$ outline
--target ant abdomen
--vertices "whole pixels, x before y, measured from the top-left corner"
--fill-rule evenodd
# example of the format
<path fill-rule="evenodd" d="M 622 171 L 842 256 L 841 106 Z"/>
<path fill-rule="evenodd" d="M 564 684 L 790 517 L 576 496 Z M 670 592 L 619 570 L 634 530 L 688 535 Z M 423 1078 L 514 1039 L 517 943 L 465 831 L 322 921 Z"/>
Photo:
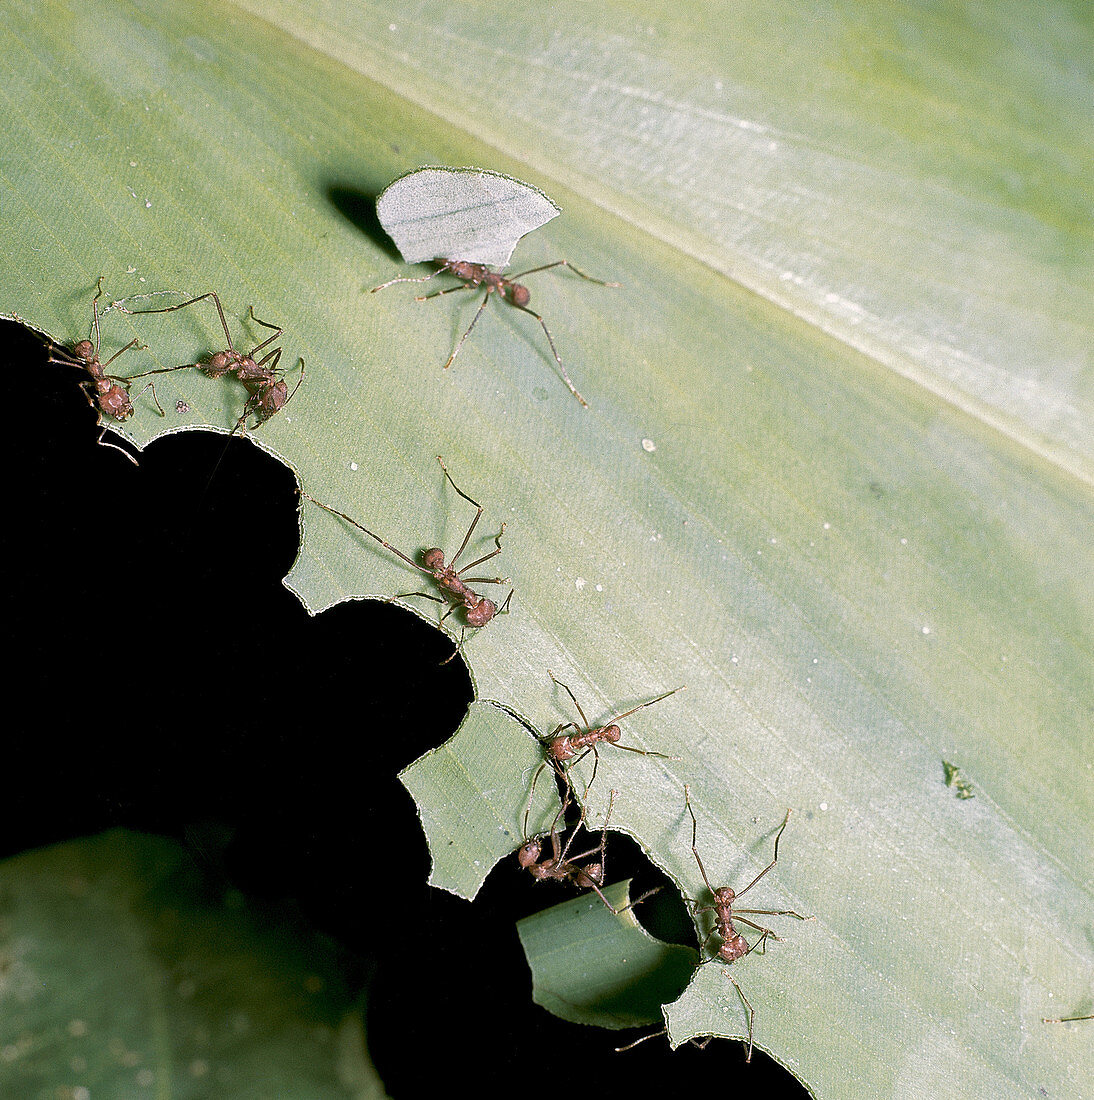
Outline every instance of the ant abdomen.
<path fill-rule="evenodd" d="M 530 298 L 530 292 L 526 286 L 522 284 L 511 284 L 508 290 L 508 295 L 512 304 L 522 308 L 528 305 Z"/>

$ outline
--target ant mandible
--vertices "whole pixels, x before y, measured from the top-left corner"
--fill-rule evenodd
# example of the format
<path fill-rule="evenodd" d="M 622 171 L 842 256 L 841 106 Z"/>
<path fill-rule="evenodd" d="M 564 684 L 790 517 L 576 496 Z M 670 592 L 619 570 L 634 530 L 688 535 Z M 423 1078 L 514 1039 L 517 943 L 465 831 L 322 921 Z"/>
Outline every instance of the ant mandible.
<path fill-rule="evenodd" d="M 506 277 L 484 264 L 440 257 L 433 260 L 439 269 L 424 277 L 398 277 L 372 288 L 373 293 L 396 283 L 407 282 L 425 282 L 441 274 L 448 273 L 461 280 L 461 285 L 448 288 L 418 297 L 417 301 L 424 301 L 458 291 L 485 288 L 485 293 L 477 311 L 444 365 L 445 369 L 449 368 L 486 307 L 491 295 L 495 294 L 509 305 L 534 317 L 542 327 L 565 384 L 582 406 L 588 407 L 588 403 L 576 389 L 565 368 L 543 317 L 529 308 L 530 292 L 527 287 L 516 281 L 529 275 L 561 266 L 565 266 L 585 280 L 604 286 L 619 287 L 619 283 L 600 280 L 588 275 L 566 260 L 559 260 Z"/>
<path fill-rule="evenodd" d="M 316 499 L 301 488 L 301 494 L 316 505 L 346 521 L 379 543 L 412 567 L 430 576 L 449 602 L 449 608 L 441 617 L 442 622 L 455 608 L 462 607 L 467 626 L 481 629 L 497 615 L 507 613 L 513 593 L 512 589 L 500 609 L 495 602 L 475 592 L 469 585 L 485 583 L 503 584 L 508 582 L 507 578 L 464 577 L 465 573 L 500 554 L 502 549 L 500 541 L 506 528 L 505 523 L 494 540 L 496 549 L 457 570 L 456 563 L 466 548 L 483 512 L 483 507 L 460 489 L 453 480 L 441 456 L 436 456 L 448 481 L 460 496 L 476 507 L 476 512 L 458 549 L 450 561 L 446 563 L 444 551 L 435 547 L 423 551 L 420 565 L 410 557 L 345 513 Z M 441 599 L 424 593 L 407 593 L 406 595 L 421 595 L 431 599 Z"/>
<path fill-rule="evenodd" d="M 755 886 L 777 864 L 779 840 L 788 823 L 791 812 L 789 808 L 776 834 L 772 861 L 738 892 L 727 886 L 715 888 L 711 885 L 697 848 L 697 821 L 691 805 L 689 787 L 685 785 L 685 805 L 692 819 L 693 831 L 691 848 L 705 885 L 714 900 L 713 904 L 701 905 L 697 899 L 685 899 L 691 904 L 694 916 L 707 912 L 714 913 L 714 925 L 699 947 L 700 956 L 715 935 L 719 936 L 722 942 L 716 951 L 699 964 L 703 965 L 716 960 L 731 964 L 757 948 L 763 953 L 768 939 L 781 940 L 775 932 L 741 915 L 788 915 L 803 921 L 813 919 L 789 910 L 742 909 L 735 906 L 736 901 Z M 746 1062 L 750 1062 L 753 1046 L 753 1027 L 754 1011 L 743 991 L 732 975 L 726 972 L 726 976 L 734 985 L 748 1012 L 748 1046 Z M 761 938 L 752 945 L 735 928 L 734 919 L 762 933 Z"/>
<path fill-rule="evenodd" d="M 100 329 L 97 302 L 103 293 L 101 276 L 98 281 L 96 294 L 93 299 L 93 319 L 92 330 L 94 339 L 79 340 L 70 351 L 50 342 L 48 363 L 85 370 L 90 378 L 78 383 L 90 406 L 97 409 L 96 426 L 102 426 L 97 442 L 101 446 L 120 452 L 136 466 L 140 463 L 127 451 L 118 445 L 103 441 L 108 428 L 103 423 L 104 413 L 123 423 L 135 413 L 128 390 L 131 381 L 140 375 L 124 378 L 106 373 L 106 369 L 127 350 L 145 347 L 135 338 L 117 351 L 103 364 L 100 359 Z M 152 388 L 152 395 L 161 416 L 165 414 L 150 383 L 148 388 Z"/>

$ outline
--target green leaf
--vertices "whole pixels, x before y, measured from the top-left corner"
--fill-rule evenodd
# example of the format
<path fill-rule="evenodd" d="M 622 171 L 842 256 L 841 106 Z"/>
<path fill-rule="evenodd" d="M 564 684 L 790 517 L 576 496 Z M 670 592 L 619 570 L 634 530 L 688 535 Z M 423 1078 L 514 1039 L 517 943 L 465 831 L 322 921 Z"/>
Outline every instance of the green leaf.
<path fill-rule="evenodd" d="M 694 949 L 662 943 L 644 931 L 630 909 L 615 916 L 594 893 L 587 893 L 518 922 L 518 933 L 533 973 L 533 1000 L 564 1020 L 613 1028 L 627 1028 L 660 1021 L 662 1004 L 676 996 L 697 963 Z M 630 903 L 627 882 L 612 884 L 602 892 L 617 911 Z"/>
<path fill-rule="evenodd" d="M 286 923 L 282 927 L 251 915 L 237 894 L 211 900 L 210 887 L 178 844 L 160 838 L 116 831 L 34 852 L 0 863 L 0 1092 L 5 1096 L 196 1096 L 200 1095 L 304 1097 L 315 1100 L 385 1096 L 363 1042 L 361 1018 L 340 977 L 340 959 L 330 943 Z"/>
<path fill-rule="evenodd" d="M 444 481 L 436 454 L 486 513 L 464 561 L 487 553 L 502 522 L 508 526 L 496 567 L 513 578 L 512 610 L 463 640 L 479 700 L 497 702 L 540 734 L 573 717 L 545 670 L 570 683 L 594 723 L 683 682 L 688 692 L 626 720 L 626 742 L 681 758 L 674 763 L 603 750 L 589 812 L 603 814 L 612 788 L 618 824 L 694 898 L 700 889 L 681 792 L 690 783 L 712 883 L 744 884 L 770 859 L 769 839 L 788 806 L 796 810 L 756 905 L 817 915 L 733 970 L 756 1010 L 756 1038 L 821 1095 L 1078 1095 L 1094 1073 L 1094 1048 L 1041 1021 L 1083 1001 L 1094 962 L 1087 922 L 1094 837 L 1092 460 L 1094 235 L 1089 100 L 1094 33 L 1089 13 L 1072 5 L 834 5 L 803 20 L 800 5 L 771 0 L 745 7 L 600 4 L 505 9 L 475 0 L 386 5 L 192 4 L 143 9 L 101 1 L 76 7 L 2 6 L 0 307 L 66 342 L 86 336 L 98 276 L 112 298 L 218 290 L 238 343 L 262 340 L 247 311 L 285 326 L 285 362 L 304 356 L 308 377 L 291 406 L 250 437 L 294 467 L 310 494 L 342 509 L 405 553 L 460 546 L 472 512 Z M 394 256 L 370 211 L 389 181 L 421 164 L 481 165 L 541 186 L 566 213 L 520 242 L 523 267 L 565 258 L 623 288 L 594 287 L 562 269 L 536 277 L 531 293 L 589 410 L 573 401 L 533 320 L 494 301 L 450 371 L 440 367 L 477 307 L 472 295 L 366 294 L 393 273 Z M 360 595 L 388 598 L 423 586 L 422 574 L 336 517 L 307 505 L 301 554 L 287 582 L 312 611 Z M 246 396 L 235 382 L 180 370 L 156 381 L 163 420 L 146 392 L 119 433 L 141 445 L 169 430 L 234 427 Z M 139 337 L 149 348 L 117 362 L 127 372 L 194 362 L 224 342 L 215 319 L 195 308 L 147 319 L 103 311 L 104 352 Z M 688 1027 L 725 1032 L 725 979 L 706 966 Z M 976 797 L 955 799 L 940 761 L 955 763 Z M 528 795 L 525 767 L 513 763 L 510 816 Z M 481 877 L 497 849 L 467 852 Z"/>
<path fill-rule="evenodd" d="M 433 858 L 429 883 L 471 900 L 497 861 L 513 852 L 525 840 L 525 811 L 527 807 L 529 837 L 549 830 L 560 804 L 550 772 L 522 804 L 513 802 L 513 771 L 530 779 L 543 761 L 539 743 L 520 722 L 493 705 L 475 702 L 454 737 L 404 770 L 399 777 L 418 804 L 421 821 Z"/>

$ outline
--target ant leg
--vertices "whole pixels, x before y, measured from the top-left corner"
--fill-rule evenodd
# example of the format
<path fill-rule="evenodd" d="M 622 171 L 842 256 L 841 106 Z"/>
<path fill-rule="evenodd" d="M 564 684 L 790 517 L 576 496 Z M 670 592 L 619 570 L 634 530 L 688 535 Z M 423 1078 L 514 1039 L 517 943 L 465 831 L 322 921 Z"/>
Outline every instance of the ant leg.
<path fill-rule="evenodd" d="M 564 683 L 558 679 L 549 668 L 547 673 L 554 683 L 564 689 L 570 697 L 581 718 L 585 728 L 590 728 L 591 724 L 589 722 L 572 690 Z"/>
<path fill-rule="evenodd" d="M 428 281 L 440 274 L 446 269 L 441 268 L 423 277 L 401 277 L 395 278 L 377 286 L 371 288 L 370 293 L 374 293 L 391 285 L 398 283 L 411 282 L 418 283 Z"/>
<path fill-rule="evenodd" d="M 251 319 L 266 328 L 274 330 L 272 335 L 252 350 L 251 357 L 282 335 L 284 331 L 282 327 L 266 322 L 260 319 L 254 314 L 253 305 L 249 309 Z M 278 349 L 278 359 L 280 356 L 280 349 Z M 267 361 L 263 359 L 263 364 Z"/>
<path fill-rule="evenodd" d="M 159 402 L 154 387 L 154 382 L 151 381 L 145 385 L 139 393 L 143 393 L 143 391 L 150 388 L 153 400 L 161 416 L 165 418 L 166 414 Z"/>
<path fill-rule="evenodd" d="M 289 403 L 299 388 L 303 381 L 305 368 L 305 362 L 303 357 L 300 357 L 300 375 L 298 381 L 293 389 L 286 398 L 282 406 L 282 410 Z"/>
<path fill-rule="evenodd" d="M 586 280 L 608 287 L 621 287 L 622 283 L 601 280 L 591 276 L 578 269 L 572 262 L 564 259 L 508 276 L 508 281 L 513 282 L 527 275 L 551 269 L 560 266 L 564 266 Z"/>
<path fill-rule="evenodd" d="M 654 1032 L 642 1036 L 630 1043 L 620 1047 L 614 1048 L 617 1053 L 628 1051 L 649 1039 L 658 1037 L 663 1035 L 667 1035 L 667 1027 Z"/>
<path fill-rule="evenodd" d="M 216 291 L 207 293 L 178 304 L 169 307 L 147 310 L 131 310 L 119 302 L 113 302 L 112 306 L 122 312 L 130 315 L 160 313 L 173 312 L 190 306 L 200 301 L 211 298 L 215 304 L 225 335 L 228 349 L 234 351 L 233 345 L 223 309 Z"/>
<path fill-rule="evenodd" d="M 449 568 L 454 569 L 456 562 L 466 547 L 483 512 L 483 506 L 476 501 L 458 487 L 452 478 L 441 456 L 436 457 L 448 481 L 459 495 L 476 508 L 476 514 L 470 524 L 459 548 L 449 563 Z M 484 561 L 500 552 L 500 541 L 501 533 L 495 541 L 498 547 L 496 551 L 465 568 L 472 567 Z"/>
<path fill-rule="evenodd" d="M 461 633 L 459 641 L 451 654 L 444 661 L 440 662 L 440 667 L 442 667 L 451 661 L 461 652 L 464 641 L 466 631 L 464 627 L 461 627 Z M 443 615 L 441 620 L 442 622 L 444 617 Z"/>
<path fill-rule="evenodd" d="M 693 826 L 692 851 L 697 863 L 706 886 L 711 895 L 717 897 L 716 893 L 714 889 L 711 885 L 703 864 L 697 850 L 697 823 L 696 818 L 690 804 L 690 797 L 689 786 L 685 784 L 685 805 L 692 818 Z M 697 916 L 699 911 L 695 911 Z"/>
<path fill-rule="evenodd" d="M 317 500 L 301 488 L 299 491 L 302 496 L 321 508 L 343 519 L 379 543 L 386 549 L 394 553 L 401 559 L 416 569 L 432 576 L 432 571 L 416 563 L 409 557 L 355 520 L 347 514 Z M 422 595 L 432 599 L 439 598 L 423 593 L 407 593 L 406 596 L 413 595 Z M 397 595 L 389 599 L 403 598 Z"/>
<path fill-rule="evenodd" d="M 457 343 L 445 364 L 443 369 L 448 369 L 451 365 L 485 309 L 491 292 L 487 290 L 471 322 Z M 469 287 L 451 288 L 454 289 L 470 289 Z M 446 293 L 443 291 L 437 293 Z"/>
<path fill-rule="evenodd" d="M 424 301 L 428 300 L 451 293 L 463 290 L 471 290 L 478 289 L 479 284 L 475 283 L 464 283 L 460 285 L 433 292 L 427 295 L 416 297 L 415 301 Z M 423 280 L 410 280 L 413 281 L 425 281 Z"/>
<path fill-rule="evenodd" d="M 527 798 L 523 820 L 523 836 L 526 841 L 528 838 L 528 823 L 534 791 L 540 775 L 544 769 L 548 766 L 547 761 L 543 761 L 538 767 L 533 775 Z"/>
<path fill-rule="evenodd" d="M 737 981 L 732 976 L 728 971 L 723 971 L 727 977 L 735 987 L 746 1009 L 748 1017 L 748 1044 L 746 1058 L 746 1064 L 750 1063 L 753 1047 L 753 1028 L 754 1010 Z"/>
<path fill-rule="evenodd" d="M 626 711 L 611 718 L 605 725 L 615 724 L 639 710 L 652 705 L 680 691 L 685 690 L 686 685 L 671 690 L 640 704 Z M 662 755 L 664 754 L 649 753 L 652 755 Z M 634 751 L 644 751 L 642 750 L 631 750 Z"/>
<path fill-rule="evenodd" d="M 501 553 L 502 549 L 500 541 L 506 531 L 507 523 L 503 523 L 498 535 L 494 538 L 496 549 L 457 571 L 460 576 L 467 570 L 477 566 Z M 465 578 L 465 583 L 508 583 L 508 578 Z M 454 563 L 466 544 L 466 540 L 450 564 Z"/>
<path fill-rule="evenodd" d="M 125 352 L 135 347 L 142 350 L 146 349 L 148 345 L 140 345 L 138 339 L 135 337 L 132 341 L 117 351 L 102 365 L 104 372 L 107 367 Z"/>
<path fill-rule="evenodd" d="M 115 450 L 124 455 L 130 462 L 139 467 L 139 463 L 137 459 L 122 447 L 110 442 L 104 442 L 104 437 L 108 429 L 106 426 L 103 426 L 98 437 L 97 444 L 105 448 Z M 103 423 L 100 417 L 99 424 Z"/>
<path fill-rule="evenodd" d="M 549 331 L 542 317 L 526 306 L 519 305 L 510 299 L 509 304 L 518 309 L 531 315 L 540 323 L 542 327 L 564 382 L 574 397 L 578 399 L 582 406 L 588 407 L 588 403 L 576 389 L 565 368 Z"/>
<path fill-rule="evenodd" d="M 774 854 L 773 860 L 746 886 L 742 889 L 735 892 L 735 897 L 739 898 L 750 889 L 763 877 L 776 866 L 778 859 L 778 848 L 779 840 L 788 823 L 791 812 L 789 808 L 784 819 L 775 837 Z"/>

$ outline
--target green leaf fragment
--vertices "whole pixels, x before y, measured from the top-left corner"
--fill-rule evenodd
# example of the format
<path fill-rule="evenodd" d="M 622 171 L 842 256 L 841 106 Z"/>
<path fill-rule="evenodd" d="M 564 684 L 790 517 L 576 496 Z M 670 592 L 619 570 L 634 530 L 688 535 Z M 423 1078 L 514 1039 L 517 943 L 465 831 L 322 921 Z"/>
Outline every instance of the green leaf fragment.
<path fill-rule="evenodd" d="M 472 900 L 494 865 L 521 845 L 524 838 L 524 814 L 530 800 L 514 797 L 514 789 L 528 791 L 534 774 L 544 760 L 541 744 L 517 719 L 496 706 L 476 701 L 453 737 L 406 768 L 398 776 L 415 800 L 432 855 L 430 884 Z M 560 804 L 552 775 L 546 769 L 536 784 L 528 814 L 529 836 L 548 831 Z"/>
<path fill-rule="evenodd" d="M 536 187 L 500 173 L 476 168 L 423 167 L 394 180 L 377 198 L 377 217 L 408 264 L 445 257 L 504 268 L 521 237 L 556 217 L 562 210 L 545 194 Z"/>
<path fill-rule="evenodd" d="M 516 927 L 533 976 L 533 1000 L 562 1020 L 617 1029 L 660 1023 L 662 1016 L 661 1005 L 676 996 L 696 963 L 696 952 L 690 948 L 659 941 L 643 929 L 631 910 L 615 915 L 591 892 L 521 920 Z M 605 886 L 603 893 L 617 910 L 628 903 L 628 881 Z"/>

